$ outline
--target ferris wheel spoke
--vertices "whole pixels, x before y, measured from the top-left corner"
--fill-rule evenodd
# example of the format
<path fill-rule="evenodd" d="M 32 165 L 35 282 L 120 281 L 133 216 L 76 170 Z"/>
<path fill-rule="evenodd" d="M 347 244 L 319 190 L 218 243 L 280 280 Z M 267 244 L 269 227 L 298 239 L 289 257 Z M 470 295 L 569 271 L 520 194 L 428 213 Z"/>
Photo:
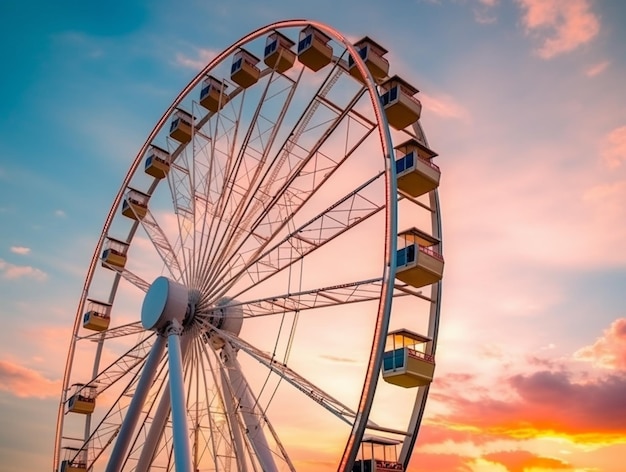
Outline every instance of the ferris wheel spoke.
<path fill-rule="evenodd" d="M 188 281 L 193 248 L 188 246 L 193 237 L 193 231 L 195 204 L 193 199 L 192 178 L 185 150 L 185 146 L 181 144 L 172 155 L 173 162 L 167 175 L 167 180 L 172 200 L 173 208 L 176 218 L 178 234 L 177 244 L 179 257 L 177 258 L 183 265 L 185 273 L 184 279 Z M 171 251 L 175 254 L 177 250 Z"/>
<path fill-rule="evenodd" d="M 150 284 L 138 276 L 127 269 L 114 265 L 107 263 L 103 261 L 102 264 L 108 268 L 118 273 L 121 277 L 127 281 L 144 292 L 147 292 L 150 286 Z"/>
<path fill-rule="evenodd" d="M 245 236 L 239 245 L 223 254 L 212 275 L 205 283 L 205 288 L 209 287 L 211 282 L 222 276 L 227 268 L 234 254 L 241 254 L 241 250 L 248 241 L 252 241 L 251 247 L 246 250 L 252 259 L 261 252 L 270 242 L 274 235 L 287 225 L 304 205 L 322 186 L 343 163 L 357 150 L 376 127 L 373 122 L 361 123 L 361 133 L 345 137 L 345 153 L 340 159 L 331 158 L 320 151 L 324 144 L 346 119 L 349 121 L 355 119 L 352 108 L 364 94 L 365 89 L 361 88 L 344 108 L 328 106 L 323 99 L 342 73 L 338 70 L 335 75 L 329 76 L 327 84 L 315 95 L 306 111 L 286 142 L 282 146 L 279 163 L 273 167 L 273 171 L 256 193 L 258 195 L 273 196 L 255 208 L 263 210 L 259 213 L 250 213 L 247 220 L 240 225 L 240 233 Z M 330 110 L 335 117 L 322 126 L 317 125 L 309 129 L 309 123 L 321 104 L 325 104 L 325 110 Z M 314 144 L 299 143 L 305 132 L 308 140 L 314 139 Z M 316 140 L 310 134 L 315 132 Z"/>
<path fill-rule="evenodd" d="M 373 177 L 304 224 L 293 231 L 282 240 L 251 262 L 245 265 L 241 264 L 233 266 L 223 284 L 210 294 L 212 299 L 218 298 L 229 289 L 245 274 L 249 280 L 249 287 L 231 296 L 235 299 L 255 285 L 266 280 L 310 254 L 342 234 L 362 223 L 385 207 L 384 199 L 379 196 L 370 197 L 367 191 L 377 184 L 384 173 L 381 172 Z M 296 240 L 302 244 L 298 253 L 294 256 L 292 251 L 296 245 Z"/>
<path fill-rule="evenodd" d="M 335 65 L 331 70 L 318 91 L 311 100 L 298 120 L 290 132 L 287 139 L 281 146 L 279 152 L 274 158 L 268 170 L 272 170 L 270 174 L 266 173 L 254 190 L 255 203 L 252 209 L 247 211 L 246 220 L 241 222 L 238 226 L 240 228 L 239 233 L 243 233 L 258 210 L 267 207 L 267 203 L 264 201 L 263 197 L 270 195 L 270 190 L 280 173 L 295 147 L 319 106 L 320 101 L 315 98 L 323 98 L 330 90 L 340 76 L 341 72 Z M 219 267 L 221 263 L 233 253 L 233 251 L 221 251 L 222 253 L 218 260 L 214 261 L 213 266 Z M 300 78 L 303 71 L 302 69 L 296 85 L 300 84 Z M 290 165 L 287 169 L 290 171 L 293 167 Z M 287 176 L 281 176 L 282 180 L 289 175 L 287 172 Z M 291 91 L 295 93 L 295 86 Z M 236 251 L 241 248 L 242 243 Z M 210 280 L 211 276 L 205 279 Z M 217 272 L 214 269 L 212 273 Z M 247 234 L 246 239 L 250 236 Z"/>
<path fill-rule="evenodd" d="M 290 368 L 285 364 L 280 363 L 271 356 L 248 343 L 239 337 L 227 332 L 214 327 L 208 328 L 214 331 L 221 337 L 229 342 L 236 348 L 245 352 L 287 382 L 303 393 L 312 400 L 326 409 L 334 415 L 346 423 L 351 424 L 351 418 L 354 418 L 356 414 L 354 411 Z"/>
<path fill-rule="evenodd" d="M 96 332 L 86 335 L 77 337 L 77 340 L 88 340 L 94 342 L 98 342 L 102 339 L 109 339 L 139 334 L 145 331 L 140 322 L 133 322 L 105 330 L 101 332 Z"/>
<path fill-rule="evenodd" d="M 260 183 L 266 180 L 268 171 L 273 168 L 276 157 L 260 179 L 258 177 L 251 182 L 255 184 L 248 185 L 248 192 L 250 196 L 245 202 L 246 206 L 240 218 L 245 218 L 236 223 L 230 221 L 231 227 L 239 230 L 241 234 L 241 228 L 246 228 L 246 222 L 258 209 L 263 203 L 263 199 L 258 197 L 265 194 L 260 188 Z M 269 140 L 261 152 L 263 161 L 265 162 L 280 129 L 287 111 L 288 110 L 301 79 L 303 70 L 301 70 L 296 82 L 280 74 L 274 76 L 286 79 L 292 84 L 287 89 L 287 96 L 276 121 L 271 128 L 271 132 Z M 219 264 L 219 259 L 224 257 L 225 250 L 220 248 L 224 241 L 223 237 L 217 249 L 212 246 L 210 253 L 213 254 L 210 266 L 214 266 Z M 229 247 L 233 246 L 241 236 L 238 233 L 237 236 L 227 241 Z M 224 218 L 223 212 L 217 220 L 221 223 Z M 204 279 L 211 277 L 206 273 L 202 275 Z M 252 210 L 248 209 L 253 202 Z"/>
<path fill-rule="evenodd" d="M 242 307 L 244 318 L 251 318 L 319 308 L 325 308 L 353 303 L 370 301 L 379 299 L 382 285 L 382 278 L 371 279 L 314 289 L 288 293 L 276 296 L 270 296 L 249 301 L 230 303 L 227 307 Z"/>
<path fill-rule="evenodd" d="M 302 71 L 296 81 L 279 74 L 271 74 L 241 146 L 236 159 L 236 176 L 227 180 L 230 184 L 227 194 L 226 201 L 231 201 L 231 206 L 235 208 L 230 215 L 221 214 L 218 220 L 218 232 L 222 234 L 217 244 L 211 244 L 211 249 L 201 257 L 203 266 L 198 275 L 200 280 L 206 278 L 210 269 L 217 263 L 214 257 L 224 253 L 226 247 L 233 247 L 241 236 L 241 228 L 245 226 L 245 221 L 252 205 L 252 213 L 257 209 L 261 201 L 256 195 L 260 182 L 264 180 L 268 170 L 266 164 L 270 152 L 276 139 L 302 76 Z M 274 102 L 277 96 L 286 94 L 281 106 L 277 108 Z M 279 91 L 270 93 L 270 88 L 275 82 L 279 82 Z M 220 224 L 229 221 L 224 231 L 219 231 Z M 244 166 L 244 172 L 239 172 L 242 162 Z M 288 82 L 285 87 L 280 84 L 284 80 Z M 233 202 L 233 195 L 241 196 Z M 252 166 L 247 165 L 248 161 L 252 161 Z M 253 174 L 251 178 L 247 176 Z M 255 136 L 253 140 L 253 131 Z"/>
<path fill-rule="evenodd" d="M 174 280 L 180 280 L 184 275 L 177 256 L 172 246 L 165 233 L 148 208 L 144 217 L 140 219 L 141 224 L 152 243 L 156 251 Z"/>
<path fill-rule="evenodd" d="M 98 395 L 109 388 L 130 372 L 134 370 L 145 361 L 151 346 L 150 342 L 153 341 L 154 334 L 151 334 L 128 350 L 116 359 L 107 367 L 101 371 L 90 380 L 84 384 L 83 389 L 92 387 L 96 387 Z"/>

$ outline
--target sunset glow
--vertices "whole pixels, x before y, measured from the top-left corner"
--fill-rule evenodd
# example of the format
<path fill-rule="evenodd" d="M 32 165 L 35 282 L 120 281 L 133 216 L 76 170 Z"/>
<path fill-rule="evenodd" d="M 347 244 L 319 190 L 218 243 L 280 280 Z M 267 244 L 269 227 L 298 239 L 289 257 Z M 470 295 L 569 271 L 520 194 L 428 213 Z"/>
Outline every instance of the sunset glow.
<path fill-rule="evenodd" d="M 109 207 L 132 161 L 158 119 L 183 87 L 219 52 L 252 30 L 281 19 L 308 18 L 328 23 L 354 42 L 367 34 L 389 50 L 391 69 L 417 86 L 423 108 L 421 121 L 441 172 L 439 192 L 442 207 L 445 266 L 442 312 L 435 373 L 409 472 L 623 472 L 626 454 L 626 92 L 626 4 L 620 0 L 417 0 L 403 2 L 345 1 L 288 2 L 284 0 L 215 2 L 113 1 L 101 5 L 11 1 L 0 7 L 0 33 L 3 62 L 0 173 L 0 393 L 0 472 L 51 470 L 56 420 L 66 355 L 85 274 Z M 277 350 L 291 361 L 345 403 L 356 402 L 369 354 L 376 303 L 366 302 L 300 315 L 293 351 L 281 344 Z M 268 412 L 283 427 L 283 437 L 298 471 L 335 471 L 350 428 L 302 406 L 297 392 L 282 388 Z M 306 288 L 358 278 L 372 270 L 370 258 L 357 256 L 358 245 L 333 248 L 299 280 Z M 381 381 L 371 418 L 390 424 L 400 424 L 409 393 L 393 404 L 399 389 Z M 143 294 L 123 280 L 113 325 L 137 322 Z M 138 232 L 131 249 L 135 269 L 151 282 L 163 269 L 143 262 L 154 249 L 149 238 Z M 246 320 L 245 334 L 258 338 L 263 352 L 277 351 L 267 333 L 282 329 L 282 321 Z M 372 170 L 354 165 L 316 204 L 323 207 Z M 77 350 L 73 376 L 91 376 L 94 349 L 85 341 Z M 362 238 L 382 253 L 382 217 L 363 226 Z M 406 320 L 427 326 L 400 298 L 391 329 L 399 329 Z M 177 218 L 157 203 L 153 210 L 173 241 L 177 238 Z M 108 343 L 102 353 L 102 366 L 114 361 L 127 346 L 121 340 Z M 271 288 L 278 294 L 293 293 L 291 274 Z M 92 291 L 105 293 L 111 281 L 98 273 Z M 113 403 L 118 393 L 114 388 L 98 399 L 102 410 Z M 411 227 L 414 215 L 401 206 L 400 226 Z M 250 375 L 252 384 L 264 385 L 265 371 Z M 325 150 L 329 155 L 347 143 L 330 141 Z M 320 87 L 314 74 L 305 77 L 307 87 Z"/>

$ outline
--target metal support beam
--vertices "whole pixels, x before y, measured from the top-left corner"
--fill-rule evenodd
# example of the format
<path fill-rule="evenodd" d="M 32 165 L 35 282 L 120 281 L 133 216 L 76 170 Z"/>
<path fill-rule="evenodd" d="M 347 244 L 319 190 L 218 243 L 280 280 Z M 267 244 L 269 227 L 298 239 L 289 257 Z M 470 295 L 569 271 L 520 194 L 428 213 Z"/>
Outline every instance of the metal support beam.
<path fill-rule="evenodd" d="M 245 424 L 249 440 L 264 472 L 278 472 L 273 456 L 272 451 L 269 446 L 265 437 L 260 419 L 261 415 L 257 414 L 254 409 L 258 408 L 258 403 L 254 400 L 249 386 L 241 370 L 241 368 L 235 356 L 235 351 L 231 348 L 229 342 L 224 346 L 225 352 L 225 364 L 229 373 L 230 381 L 235 398 L 239 403 L 239 411 Z"/>
<path fill-rule="evenodd" d="M 106 472 L 120 472 L 131 440 L 132 434 L 135 429 L 147 396 L 156 376 L 157 368 L 165 349 L 165 338 L 158 335 L 144 366 L 138 383 L 117 437 L 117 439 L 106 468 Z"/>
<path fill-rule="evenodd" d="M 189 430 L 187 418 L 186 401 L 184 387 L 183 357 L 181 348 L 180 337 L 182 333 L 182 325 L 175 319 L 169 329 L 168 338 L 169 382 L 171 402 L 173 441 L 175 464 L 175 468 L 176 472 L 192 472 L 191 452 L 189 438 Z"/>

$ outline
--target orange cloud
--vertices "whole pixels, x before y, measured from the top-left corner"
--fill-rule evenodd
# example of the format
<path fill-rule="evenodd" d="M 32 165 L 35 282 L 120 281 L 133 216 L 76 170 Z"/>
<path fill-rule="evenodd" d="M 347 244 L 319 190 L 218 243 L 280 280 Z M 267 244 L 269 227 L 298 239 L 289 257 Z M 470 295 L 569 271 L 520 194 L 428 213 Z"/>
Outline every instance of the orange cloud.
<path fill-rule="evenodd" d="M 572 465 L 559 459 L 537 456 L 527 451 L 503 451 L 485 455 L 484 458 L 492 462 L 504 465 L 509 472 L 526 472 L 530 470 L 540 469 L 544 471 L 563 470 L 570 470 L 574 467 Z"/>
<path fill-rule="evenodd" d="M 589 42 L 599 33 L 600 23 L 596 15 L 590 11 L 590 5 L 588 0 L 570 0 L 566 2 L 559 0 L 517 0 L 524 12 L 522 21 L 527 33 L 539 36 L 543 42 L 536 52 L 541 58 L 548 59 L 560 54 L 572 51 L 580 46 Z"/>
<path fill-rule="evenodd" d="M 39 372 L 9 361 L 0 360 L 0 390 L 6 391 L 18 397 L 23 398 L 33 397 L 38 398 L 46 398 L 58 396 L 60 391 L 60 381 L 55 381 L 47 379 Z"/>
<path fill-rule="evenodd" d="M 557 437 L 584 444 L 621 444 L 626 442 L 626 426 L 622 420 L 626 413 L 626 398 L 623 394 L 626 389 L 626 375 L 613 375 L 596 381 L 578 382 L 572 379 L 572 375 L 564 371 L 541 371 L 528 375 L 517 375 L 501 380 L 515 396 L 510 399 L 496 398 L 482 391 L 479 397 L 470 399 L 461 396 L 454 390 L 450 393 L 439 393 L 435 396 L 438 401 L 445 402 L 449 412 L 435 416 L 434 420 L 453 428 L 468 428 L 478 432 L 516 439 L 528 439 L 546 437 Z"/>
<path fill-rule="evenodd" d="M 574 355 L 576 359 L 593 363 L 596 365 L 606 368 L 626 371 L 626 318 L 621 318 L 614 321 L 604 333 L 594 344 L 585 347 L 577 351 Z"/>
<path fill-rule="evenodd" d="M 605 137 L 601 154 L 603 161 L 609 168 L 614 169 L 621 166 L 622 162 L 626 160 L 626 126 L 622 126 L 613 130 Z"/>

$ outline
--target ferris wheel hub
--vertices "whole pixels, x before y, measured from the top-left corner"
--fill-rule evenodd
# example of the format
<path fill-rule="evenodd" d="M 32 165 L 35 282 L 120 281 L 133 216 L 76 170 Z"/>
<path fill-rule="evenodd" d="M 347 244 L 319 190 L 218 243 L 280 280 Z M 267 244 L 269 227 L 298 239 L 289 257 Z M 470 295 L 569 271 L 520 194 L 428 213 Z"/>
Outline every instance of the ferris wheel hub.
<path fill-rule="evenodd" d="M 155 279 L 148 290 L 144 299 L 141 311 L 141 320 L 143 328 L 151 330 L 161 331 L 169 325 L 175 320 L 182 325 L 187 314 L 188 308 L 188 291 L 186 287 L 166 277 L 160 276 Z"/>

